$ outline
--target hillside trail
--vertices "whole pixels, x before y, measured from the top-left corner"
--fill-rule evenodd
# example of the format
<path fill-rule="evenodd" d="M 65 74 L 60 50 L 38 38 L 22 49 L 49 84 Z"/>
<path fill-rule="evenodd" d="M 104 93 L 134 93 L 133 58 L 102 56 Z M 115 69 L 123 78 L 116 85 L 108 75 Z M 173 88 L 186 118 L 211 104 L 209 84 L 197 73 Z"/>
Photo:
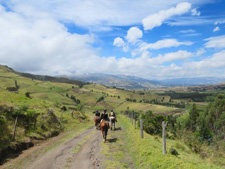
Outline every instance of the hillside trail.
<path fill-rule="evenodd" d="M 62 144 L 59 145 L 53 149 L 46 152 L 41 153 L 37 156 L 33 156 L 32 151 L 24 152 L 29 158 L 28 162 L 24 165 L 18 165 L 17 167 L 9 165 L 3 165 L 2 168 L 13 168 L 36 169 L 60 169 L 64 168 L 83 169 L 99 169 L 103 158 L 101 154 L 101 149 L 102 135 L 100 131 L 95 129 L 95 126 L 87 129 L 71 139 Z M 49 143 L 52 144 L 54 143 Z"/>
<path fill-rule="evenodd" d="M 36 169 L 48 169 L 52 168 L 56 169 L 67 168 L 78 168 L 80 169 L 85 168 L 83 169 L 90 168 L 99 168 L 100 160 L 99 155 L 100 157 L 100 153 L 98 152 L 100 148 L 100 143 L 101 133 L 98 131 L 93 127 L 89 129 L 88 129 L 64 144 L 61 145 L 52 151 L 51 151 L 47 153 L 39 159 L 34 162 L 29 168 Z M 74 151 L 78 148 L 78 152 Z M 89 138 L 87 140 L 87 137 L 91 137 Z"/>

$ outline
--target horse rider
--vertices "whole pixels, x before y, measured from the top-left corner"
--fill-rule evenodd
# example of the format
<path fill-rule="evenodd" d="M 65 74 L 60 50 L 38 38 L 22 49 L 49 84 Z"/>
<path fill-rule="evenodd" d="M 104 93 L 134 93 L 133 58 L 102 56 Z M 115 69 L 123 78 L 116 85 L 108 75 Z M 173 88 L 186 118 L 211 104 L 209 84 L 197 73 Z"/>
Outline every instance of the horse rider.
<path fill-rule="evenodd" d="M 97 117 L 100 117 L 100 112 L 97 110 L 95 113 L 96 118 Z"/>
<path fill-rule="evenodd" d="M 101 115 L 101 122 L 99 123 L 101 123 L 103 119 L 107 121 L 109 121 L 109 116 L 108 118 L 107 110 L 105 108 L 104 111 Z"/>
<path fill-rule="evenodd" d="M 112 110 L 111 111 L 109 115 L 110 116 L 115 117 L 115 121 L 117 122 L 117 120 L 115 112 Z"/>

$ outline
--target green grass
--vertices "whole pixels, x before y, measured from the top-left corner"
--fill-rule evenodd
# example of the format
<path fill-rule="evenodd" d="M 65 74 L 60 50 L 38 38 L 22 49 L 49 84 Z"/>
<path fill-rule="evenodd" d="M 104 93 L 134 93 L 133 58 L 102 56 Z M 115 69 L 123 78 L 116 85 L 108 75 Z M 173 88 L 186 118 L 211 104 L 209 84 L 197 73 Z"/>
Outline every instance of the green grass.
<path fill-rule="evenodd" d="M 120 106 L 115 109 L 118 111 L 122 111 L 123 109 L 123 111 L 127 109 L 128 106 L 130 110 L 134 110 L 139 111 L 141 110 L 145 112 L 149 110 L 150 110 L 154 113 L 163 112 L 173 111 L 180 110 L 180 109 L 172 107 L 168 107 L 160 105 L 151 104 L 145 103 L 136 103 L 128 102 L 124 102 L 124 103 L 120 105 Z"/>
<path fill-rule="evenodd" d="M 161 137 L 148 135 L 147 133 L 144 133 L 144 137 L 143 140 L 140 136 L 140 132 L 139 129 L 135 129 L 123 115 L 119 119 L 125 128 L 124 132 L 125 138 L 129 153 L 132 157 L 135 164 L 135 168 L 141 168 L 145 169 L 150 168 L 172 168 L 170 169 L 179 168 L 183 169 L 189 168 L 194 169 L 205 168 L 203 169 L 212 168 L 221 168 L 211 163 L 210 164 L 210 159 L 202 160 L 199 155 L 195 154 L 183 143 L 179 141 L 175 140 L 171 140 L 167 139 L 167 154 L 163 157 L 162 150 L 162 141 Z M 176 148 L 179 154 L 178 156 L 171 155 L 169 152 L 170 147 Z"/>
<path fill-rule="evenodd" d="M 142 96 L 137 92 L 105 87 L 106 86 L 92 84 L 86 85 L 81 88 L 75 85 L 60 83 L 55 83 L 44 81 L 34 80 L 20 76 L 10 72 L 4 67 L 0 67 L 0 105 L 4 105 L 15 107 L 26 105 L 31 109 L 41 114 L 38 118 L 37 131 L 46 135 L 56 130 L 61 130 L 63 127 L 65 132 L 69 131 L 75 128 L 77 129 L 76 134 L 84 129 L 82 123 L 93 125 L 92 121 L 83 120 L 86 114 L 90 114 L 93 110 L 113 109 L 117 112 L 124 111 L 129 107 L 130 110 L 142 111 L 145 112 L 150 110 L 157 114 L 157 113 L 174 111 L 181 109 L 159 105 L 143 103 L 136 103 L 124 101 L 127 98 L 134 98 L 138 101 L 142 99 L 148 99 L 146 100 L 156 99 L 160 100 L 164 97 L 164 102 L 169 102 L 170 96 L 159 96 L 153 93 L 146 93 Z M 109 132 L 109 139 L 118 138 L 115 142 L 113 142 L 102 144 L 103 148 L 102 152 L 106 157 L 104 164 L 105 168 L 130 168 L 133 162 L 136 168 L 218 168 L 210 163 L 210 160 L 203 160 L 197 155 L 192 153 L 190 149 L 181 142 L 174 140 L 167 140 L 167 148 L 175 147 L 180 155 L 176 157 L 169 154 L 162 156 L 162 147 L 161 138 L 158 136 L 152 136 L 145 134 L 145 138 L 141 140 L 139 130 L 135 130 L 133 126 L 122 115 L 118 124 L 125 129 L 123 130 Z M 56 116 L 60 119 L 62 106 L 79 109 L 74 112 L 74 118 L 71 117 L 72 110 L 69 109 L 63 113 L 62 127 L 56 124 L 47 125 L 48 113 L 48 109 L 53 109 Z M 24 127 L 19 125 L 17 132 L 16 141 L 22 141 L 32 136 L 42 138 L 44 137 L 35 132 L 31 131 L 24 137 Z M 75 102 L 66 96 L 67 92 L 70 96 L 72 95 L 79 99 L 84 106 L 83 110 L 80 111 L 79 107 Z M 68 139 L 72 137 L 71 133 L 63 139 L 54 145 L 39 151 L 47 151 L 53 148 L 58 144 L 61 144 Z M 8 87 L 15 87 L 15 79 L 20 87 L 17 92 L 10 92 L 5 89 Z M 10 119 L 7 123 L 8 129 L 7 134 L 12 134 L 14 121 Z M 203 110 L 206 105 L 203 103 L 198 103 L 197 107 Z M 39 127 L 44 123 L 49 128 L 45 131 Z M 97 100 L 104 95 L 104 101 L 97 103 Z M 31 99 L 25 96 L 26 91 L 30 93 Z M 189 115 L 187 112 L 185 115 L 179 118 L 185 118 Z M 120 99 L 116 97 L 120 95 Z M 182 121 L 184 119 L 177 119 Z"/>

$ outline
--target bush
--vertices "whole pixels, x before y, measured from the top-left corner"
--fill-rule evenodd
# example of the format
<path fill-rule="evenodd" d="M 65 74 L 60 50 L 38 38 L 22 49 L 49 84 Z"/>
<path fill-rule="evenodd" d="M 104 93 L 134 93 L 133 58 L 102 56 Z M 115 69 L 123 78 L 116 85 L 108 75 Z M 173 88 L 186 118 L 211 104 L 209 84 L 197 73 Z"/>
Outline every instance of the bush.
<path fill-rule="evenodd" d="M 160 115 L 155 115 L 151 112 L 153 111 L 149 111 L 141 115 L 142 120 L 143 118 L 143 123 L 144 129 L 147 133 L 152 134 L 161 134 L 162 132 L 162 121 L 165 121 L 166 118 L 164 116 Z"/>
<path fill-rule="evenodd" d="M 171 154 L 176 156 L 179 155 L 179 154 L 175 148 L 171 147 L 169 151 Z"/>
<path fill-rule="evenodd" d="M 103 101 L 104 99 L 103 95 L 102 97 L 100 97 L 97 101 L 97 103 Z"/>

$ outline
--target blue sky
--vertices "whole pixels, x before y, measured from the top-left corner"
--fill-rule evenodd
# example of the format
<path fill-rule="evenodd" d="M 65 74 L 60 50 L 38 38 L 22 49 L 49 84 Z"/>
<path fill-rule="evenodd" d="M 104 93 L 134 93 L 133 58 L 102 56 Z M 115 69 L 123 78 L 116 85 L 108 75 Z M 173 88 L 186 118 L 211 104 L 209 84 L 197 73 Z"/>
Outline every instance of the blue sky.
<path fill-rule="evenodd" d="M 0 64 L 7 65 L 19 71 L 41 74 L 56 75 L 68 75 L 70 76 L 91 73 L 99 73 L 132 75 L 150 79 L 159 79 L 189 77 L 225 77 L 225 1 L 219 0 L 193 0 L 187 1 L 173 0 L 169 1 L 161 0 L 120 0 L 116 1 L 98 0 L 59 0 L 51 1 L 41 0 L 37 1 L 33 0 L 0 0 Z"/>

